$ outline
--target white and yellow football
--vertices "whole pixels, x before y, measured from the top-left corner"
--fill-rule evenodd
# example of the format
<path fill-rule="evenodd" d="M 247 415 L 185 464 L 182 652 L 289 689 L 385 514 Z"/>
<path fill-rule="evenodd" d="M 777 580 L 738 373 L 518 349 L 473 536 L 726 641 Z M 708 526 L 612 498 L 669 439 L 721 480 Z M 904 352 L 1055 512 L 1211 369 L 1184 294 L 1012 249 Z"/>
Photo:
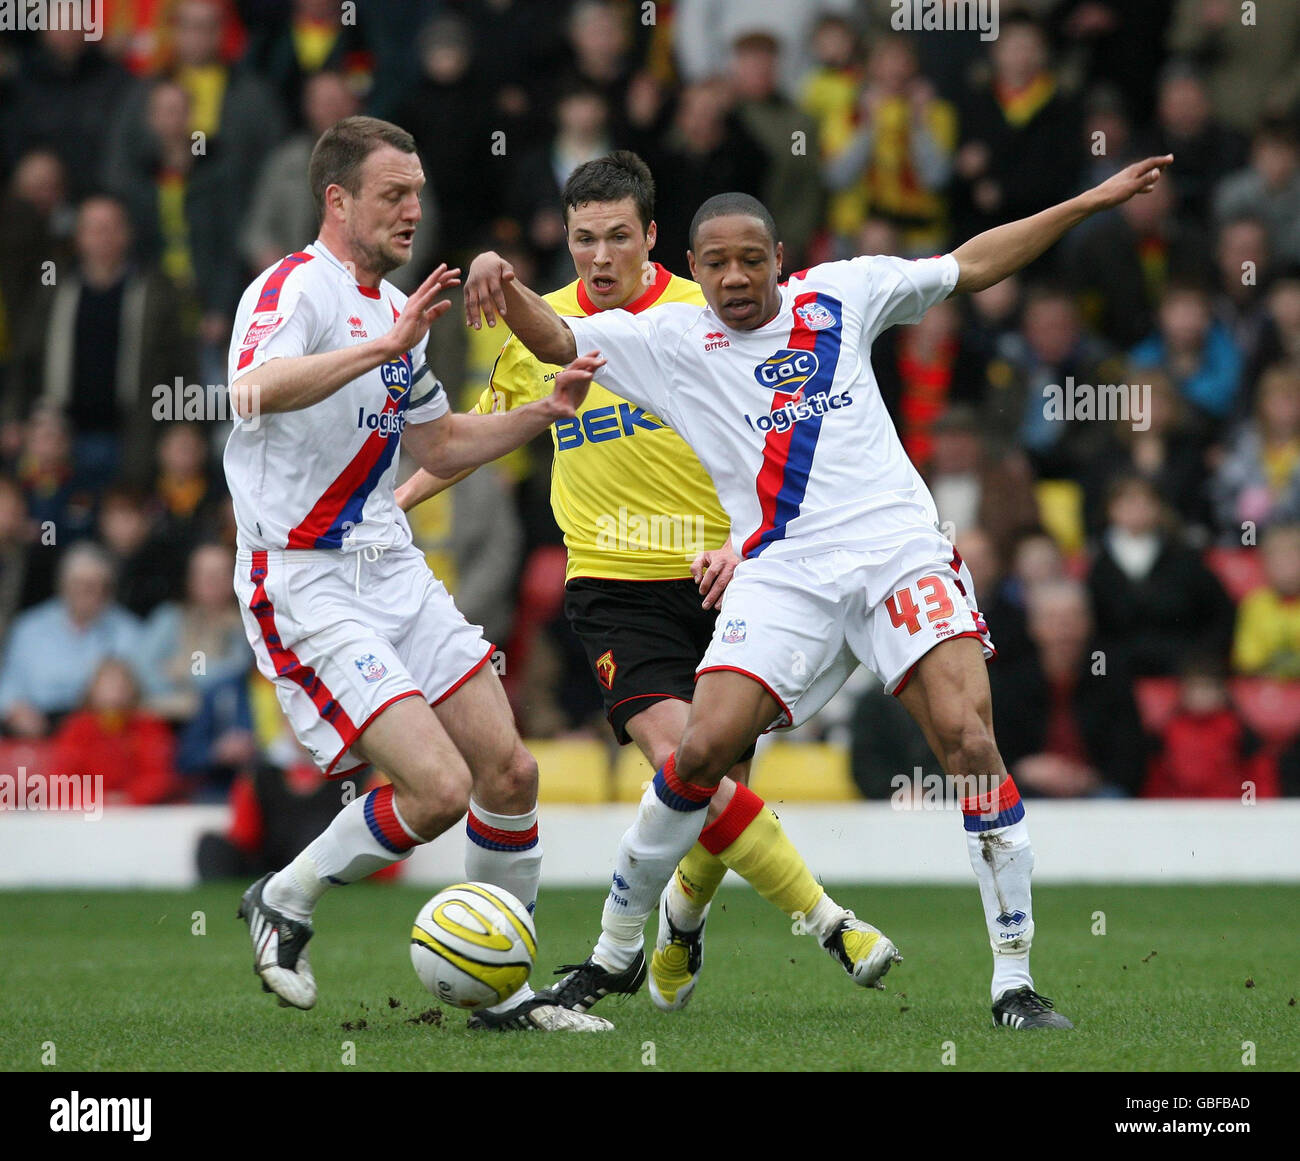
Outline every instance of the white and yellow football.
<path fill-rule="evenodd" d="M 450 1006 L 467 1010 L 494 1005 L 508 998 L 528 980 L 536 956 L 536 934 L 533 918 L 515 896 L 491 884 L 473 882 L 457 884 L 444 889 L 427 902 L 416 917 L 411 936 L 411 957 L 416 973 L 428 991 Z"/>

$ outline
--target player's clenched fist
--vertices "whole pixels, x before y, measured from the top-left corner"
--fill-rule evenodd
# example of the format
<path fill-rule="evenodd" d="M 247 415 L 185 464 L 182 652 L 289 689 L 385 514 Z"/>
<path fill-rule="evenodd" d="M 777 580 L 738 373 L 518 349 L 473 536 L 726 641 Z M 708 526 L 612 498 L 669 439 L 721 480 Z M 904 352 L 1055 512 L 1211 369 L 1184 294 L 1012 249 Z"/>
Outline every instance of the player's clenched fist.
<path fill-rule="evenodd" d="M 585 399 L 589 387 L 599 369 L 605 365 L 605 359 L 601 357 L 599 351 L 592 351 L 573 359 L 557 377 L 553 390 L 547 401 L 553 409 L 555 419 L 572 418 Z"/>
<path fill-rule="evenodd" d="M 482 321 L 486 321 L 489 327 L 494 327 L 498 318 L 506 316 L 506 303 L 503 286 L 515 277 L 512 266 L 498 254 L 492 251 L 487 251 L 475 258 L 471 264 L 465 286 L 466 317 L 467 325 L 480 330 Z"/>

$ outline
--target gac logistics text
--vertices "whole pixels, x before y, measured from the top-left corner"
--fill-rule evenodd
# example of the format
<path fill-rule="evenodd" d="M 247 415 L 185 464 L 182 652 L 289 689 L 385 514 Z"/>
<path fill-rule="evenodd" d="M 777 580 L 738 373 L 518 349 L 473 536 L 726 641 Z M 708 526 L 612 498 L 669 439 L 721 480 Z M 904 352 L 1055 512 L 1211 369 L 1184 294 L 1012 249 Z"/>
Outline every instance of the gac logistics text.
<path fill-rule="evenodd" d="M 1249 1097 L 1199 1097 L 1195 1098 L 1175 1097 L 1173 1098 L 1126 1098 L 1126 1107 L 1130 1109 L 1139 1109 L 1156 1111 L 1188 1108 L 1209 1109 L 1248 1108 L 1252 1104 Z"/>

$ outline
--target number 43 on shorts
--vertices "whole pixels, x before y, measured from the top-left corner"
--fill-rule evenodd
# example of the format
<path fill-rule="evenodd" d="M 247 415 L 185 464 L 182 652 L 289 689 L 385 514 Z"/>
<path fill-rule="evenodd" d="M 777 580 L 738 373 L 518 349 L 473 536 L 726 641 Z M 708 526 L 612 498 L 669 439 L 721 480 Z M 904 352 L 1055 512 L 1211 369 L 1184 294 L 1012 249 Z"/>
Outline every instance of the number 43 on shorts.
<path fill-rule="evenodd" d="M 954 615 L 954 606 L 939 576 L 930 575 L 918 579 L 915 587 L 923 596 L 927 621 L 932 624 L 950 618 Z M 905 586 L 885 599 L 885 604 L 893 627 L 906 627 L 910 636 L 921 630 L 920 615 L 922 611 L 913 594 L 911 586 Z"/>

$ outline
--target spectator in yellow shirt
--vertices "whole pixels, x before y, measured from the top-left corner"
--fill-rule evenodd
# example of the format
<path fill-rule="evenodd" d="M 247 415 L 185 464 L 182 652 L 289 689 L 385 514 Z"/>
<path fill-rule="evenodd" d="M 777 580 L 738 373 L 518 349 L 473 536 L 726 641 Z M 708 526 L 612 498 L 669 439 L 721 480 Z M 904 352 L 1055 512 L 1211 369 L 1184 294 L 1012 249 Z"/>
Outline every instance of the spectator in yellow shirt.
<path fill-rule="evenodd" d="M 1300 678 L 1300 524 L 1275 525 L 1266 533 L 1262 545 L 1266 584 L 1247 595 L 1239 605 L 1233 651 L 1233 666 L 1239 673 L 1292 679 Z"/>

